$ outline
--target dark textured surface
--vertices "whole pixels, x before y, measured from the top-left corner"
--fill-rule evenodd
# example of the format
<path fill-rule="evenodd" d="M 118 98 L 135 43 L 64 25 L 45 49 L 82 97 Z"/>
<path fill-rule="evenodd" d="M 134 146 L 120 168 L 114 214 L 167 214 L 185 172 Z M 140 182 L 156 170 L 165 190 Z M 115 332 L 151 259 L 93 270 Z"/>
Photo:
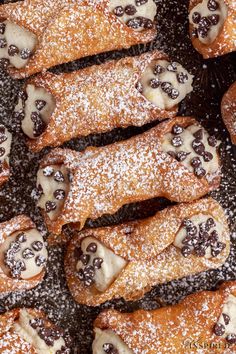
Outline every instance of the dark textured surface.
<path fill-rule="evenodd" d="M 139 308 L 151 309 L 160 306 L 160 303 L 174 303 L 186 295 L 195 291 L 213 288 L 220 281 L 236 278 L 235 240 L 236 236 L 236 161 L 233 157 L 233 149 L 231 145 L 220 115 L 220 104 L 222 96 L 229 86 L 235 79 L 234 65 L 236 57 L 232 54 L 206 61 L 202 60 L 200 55 L 193 49 L 188 35 L 187 0 L 165 0 L 156 1 L 158 8 L 157 16 L 158 24 L 158 35 L 154 43 L 146 46 L 137 46 L 126 51 L 107 53 L 60 66 L 52 70 L 57 72 L 74 70 L 88 65 L 99 64 L 111 58 L 120 58 L 126 55 L 133 55 L 156 48 L 163 50 L 173 59 L 180 62 L 195 76 L 194 85 L 194 91 L 182 103 L 180 107 L 180 115 L 195 115 L 208 130 L 222 140 L 222 146 L 221 151 L 223 164 L 223 176 L 220 188 L 212 194 L 221 204 L 225 209 L 231 225 L 232 235 L 232 249 L 231 254 L 225 265 L 218 270 L 210 271 L 156 287 L 141 300 L 134 303 L 130 303 L 120 300 L 105 304 L 99 308 L 90 308 L 76 304 L 70 295 L 66 286 L 63 269 L 63 257 L 65 250 L 58 246 L 50 249 L 50 259 L 46 278 L 38 287 L 30 291 L 21 293 L 13 293 L 7 296 L 0 296 L 0 304 L 7 309 L 18 306 L 35 306 L 46 311 L 51 318 L 63 327 L 68 329 L 75 339 L 75 352 L 89 353 L 92 337 L 92 321 L 102 308 L 113 306 L 119 309 L 130 311 Z M 17 93 L 22 83 L 13 80 L 0 70 L 0 122 L 5 124 L 14 134 L 13 144 L 10 161 L 11 167 L 11 177 L 8 183 L 0 189 L 0 222 L 22 213 L 29 214 L 46 236 L 46 231 L 39 213 L 36 209 L 31 194 L 35 185 L 36 173 L 40 157 L 48 151 L 44 150 L 41 154 L 33 154 L 28 151 L 24 143 L 24 136 L 18 130 L 11 117 L 12 112 Z M 86 226 L 95 227 L 151 215 L 168 204 L 166 200 L 155 199 L 133 205 L 126 206 L 113 216 L 105 216 L 95 221 L 88 221 Z M 110 133 L 88 137 L 83 139 L 76 139 L 65 144 L 65 146 L 81 151 L 89 145 L 100 146 L 124 139 L 148 129 L 156 123 L 145 127 L 137 128 L 119 129 Z"/>

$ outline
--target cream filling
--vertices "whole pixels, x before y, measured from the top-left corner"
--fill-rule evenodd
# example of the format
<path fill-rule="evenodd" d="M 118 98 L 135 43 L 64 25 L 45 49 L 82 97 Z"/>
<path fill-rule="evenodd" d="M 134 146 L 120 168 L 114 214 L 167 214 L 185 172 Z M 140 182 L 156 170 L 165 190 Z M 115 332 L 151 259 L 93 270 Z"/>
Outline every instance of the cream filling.
<path fill-rule="evenodd" d="M 192 16 L 193 18 L 193 13 L 196 12 L 200 13 L 201 17 L 207 17 L 212 15 L 216 15 L 220 16 L 219 21 L 216 25 L 212 25 L 209 30 L 206 37 L 203 38 L 201 35 L 198 36 L 199 40 L 203 43 L 207 45 L 213 43 L 214 41 L 220 33 L 224 24 L 225 20 L 227 19 L 228 9 L 224 1 L 222 0 L 216 0 L 216 1 L 219 5 L 218 9 L 214 10 L 215 11 L 210 11 L 207 6 L 208 2 L 208 0 L 203 0 L 203 1 L 194 7 L 191 11 L 189 15 L 189 20 L 191 24 L 192 24 L 194 28 L 198 29 L 198 24 L 193 23 Z"/>
<path fill-rule="evenodd" d="M 175 246 L 181 249 L 185 246 L 182 242 L 185 238 L 187 235 L 186 228 L 182 227 L 181 227 L 177 234 L 173 243 Z M 204 223 L 210 218 L 213 216 L 209 215 L 201 214 L 197 214 L 188 219 L 192 222 L 194 226 L 198 226 L 202 223 Z M 223 240 L 222 239 L 222 235 L 224 231 L 224 226 L 214 219 L 216 226 L 212 227 L 211 231 L 216 230 L 219 236 L 219 241 Z M 205 252 L 206 252 L 204 257 L 208 259 L 212 257 L 211 252 L 211 248 L 210 246 L 206 248 Z M 193 246 L 189 246 L 191 250 L 193 250 Z"/>
<path fill-rule="evenodd" d="M 46 261 L 43 265 L 40 265 L 37 260 L 39 256 L 44 257 L 47 261 L 48 255 L 47 250 L 42 235 L 35 229 L 31 229 L 29 230 L 16 232 L 9 236 L 0 247 L 0 255 L 1 267 L 6 275 L 10 276 L 10 271 L 9 267 L 5 264 L 4 257 L 5 254 L 8 250 L 12 242 L 16 241 L 17 235 L 24 233 L 26 241 L 22 242 L 19 242 L 20 246 L 20 250 L 14 254 L 14 258 L 16 261 L 20 260 L 24 261 L 25 265 L 25 270 L 21 272 L 21 279 L 29 279 L 41 273 L 45 266 Z M 28 258 L 24 256 L 28 249 L 32 252 L 32 257 Z M 36 250 L 35 248 L 38 243 L 41 245 L 40 250 Z M 38 264 L 37 266 L 36 261 Z"/>
<path fill-rule="evenodd" d="M 37 206 L 45 210 L 46 210 L 46 203 L 49 201 L 56 204 L 56 208 L 47 213 L 50 219 L 53 220 L 57 219 L 63 209 L 64 203 L 70 188 L 70 185 L 68 177 L 68 171 L 64 165 L 52 165 L 45 168 L 39 169 L 37 176 L 37 188 L 39 188 L 39 184 L 43 190 L 42 194 L 37 203 Z M 59 172 L 63 174 L 65 180 L 59 182 L 55 180 L 55 174 Z M 59 199 L 55 197 L 55 193 L 59 190 L 65 191 L 64 192 L 65 197 L 63 199 Z M 49 176 L 45 176 L 45 170 L 47 175 L 52 169 L 53 173 Z"/>
<path fill-rule="evenodd" d="M 209 134 L 205 129 L 200 126 L 196 125 L 191 125 L 184 129 L 183 133 L 179 134 L 183 142 L 182 146 L 175 147 L 171 144 L 171 140 L 177 135 L 170 133 L 166 134 L 163 141 L 162 146 L 163 151 L 167 152 L 172 151 L 176 153 L 182 151 L 189 153 L 185 159 L 185 160 L 181 161 L 182 164 L 187 167 L 189 171 L 193 172 L 195 167 L 191 166 L 191 161 L 194 157 L 198 157 L 201 161 L 201 165 L 205 170 L 207 174 L 212 174 L 216 172 L 219 168 L 219 160 L 217 152 L 217 146 L 219 146 L 219 140 L 214 148 L 208 144 L 208 140 Z M 203 129 L 203 138 L 201 141 L 205 146 L 205 151 L 210 152 L 213 156 L 212 160 L 208 162 L 204 161 L 204 158 L 195 152 L 192 146 L 192 143 L 195 138 L 193 134 L 200 129 Z"/>
<path fill-rule="evenodd" d="M 27 85 L 26 90 L 27 96 L 27 100 L 25 101 L 24 108 L 22 103 L 17 106 L 16 110 L 24 109 L 24 118 L 22 121 L 22 130 L 29 138 L 34 139 L 37 137 L 34 134 L 34 123 L 31 118 L 31 114 L 34 112 L 38 113 L 45 124 L 48 125 L 51 116 L 55 108 L 56 104 L 54 97 L 48 92 L 43 88 L 36 87 L 33 85 Z M 37 110 L 36 101 L 40 101 L 38 100 L 46 102 L 45 106 L 41 109 Z"/>
<path fill-rule="evenodd" d="M 118 353 L 121 354 L 133 354 L 134 352 L 126 345 L 122 339 L 111 330 L 107 329 L 108 330 L 102 330 L 98 328 L 94 329 L 95 334 L 95 338 L 92 345 L 93 354 L 105 354 L 104 348 L 103 346 L 107 344 L 110 344 L 114 346 L 114 349 L 117 349 Z"/>
<path fill-rule="evenodd" d="M 5 159 L 8 163 L 9 162 L 9 158 L 11 147 L 12 138 L 12 134 L 8 131 L 5 126 L 0 124 L 0 140 L 2 135 L 3 137 L 5 134 L 5 136 L 7 139 L 1 143 L 0 144 L 0 160 L 2 163 Z M 2 130 L 2 134 L 1 132 Z"/>
<path fill-rule="evenodd" d="M 26 309 L 21 309 L 20 311 L 20 315 L 18 320 L 14 325 L 14 331 L 18 333 L 24 340 L 32 345 L 35 349 L 37 354 L 54 354 L 59 350 L 60 350 L 62 346 L 66 346 L 63 338 L 61 337 L 58 339 L 54 341 L 54 345 L 52 346 L 48 346 L 43 339 L 40 338 L 37 332 L 34 328 L 32 328 L 29 321 L 35 318 L 31 315 L 29 313 Z"/>
<path fill-rule="evenodd" d="M 36 35 L 22 27 L 19 26 L 7 20 L 3 22 L 6 25 L 4 33 L 0 35 L 0 40 L 5 40 L 7 45 L 3 48 L 0 48 L 0 58 L 4 58 L 9 60 L 11 65 L 19 69 L 25 67 L 29 59 L 30 58 L 24 59 L 21 58 L 21 54 L 22 50 L 28 49 L 32 53 L 33 53 L 37 44 L 37 39 Z M 19 53 L 15 54 L 14 56 L 10 56 L 8 52 L 10 45 L 14 45 L 19 49 Z"/>
<path fill-rule="evenodd" d="M 225 337 L 230 334 L 235 334 L 236 336 L 236 297 L 231 294 L 230 294 L 226 302 L 223 307 L 222 313 L 219 319 L 218 323 L 222 324 L 225 328 L 225 332 L 223 336 Z M 228 324 L 225 324 L 223 314 L 225 314 L 229 316 L 230 320 Z"/>
<path fill-rule="evenodd" d="M 176 62 L 176 71 L 168 71 L 167 68 L 170 64 L 170 62 L 163 60 L 155 60 L 147 67 L 142 76 L 140 81 L 142 86 L 142 94 L 151 102 L 158 107 L 162 109 L 169 109 L 173 107 L 179 103 L 184 99 L 186 95 L 192 91 L 192 87 L 193 77 L 186 69 L 184 69 L 182 65 Z M 163 91 L 162 87 L 162 83 L 170 83 L 173 89 L 178 90 L 178 97 L 172 99 L 169 94 Z M 160 84 L 157 88 L 152 88 L 149 81 L 154 79 L 158 80 Z M 163 72 L 154 74 L 154 72 L 156 65 L 160 65 L 163 69 Z M 187 77 L 182 84 L 178 80 L 178 76 L 179 74 Z"/>
<path fill-rule="evenodd" d="M 92 266 L 95 258 L 101 258 L 103 262 L 102 262 L 100 270 L 95 268 L 95 276 L 93 277 L 95 288 L 101 292 L 104 292 L 117 277 L 125 266 L 127 265 L 127 261 L 121 257 L 115 254 L 109 249 L 104 245 L 96 239 L 92 237 L 87 237 L 82 240 L 81 245 L 81 249 L 83 253 L 89 255 L 89 261 L 87 265 Z M 95 253 L 87 251 L 87 247 L 92 243 L 96 243 L 97 248 Z M 80 269 L 84 269 L 85 265 L 79 260 L 76 266 L 77 272 Z"/>
<path fill-rule="evenodd" d="M 123 12 L 124 12 L 122 16 L 117 16 L 118 19 L 122 22 L 126 24 L 127 22 L 128 21 L 137 17 L 143 17 L 153 21 L 156 14 L 157 7 L 154 1 L 153 0 L 149 0 L 145 3 L 142 5 L 137 6 L 137 4 L 135 0 L 110 0 L 109 4 L 109 8 L 110 12 L 114 13 L 114 9 L 118 7 L 118 6 L 123 8 Z M 132 15 L 128 15 L 126 12 L 126 7 L 130 5 L 132 5 L 135 9 L 136 12 Z M 133 28 L 134 30 L 139 31 L 143 30 L 143 27 L 139 27 L 137 28 Z"/>

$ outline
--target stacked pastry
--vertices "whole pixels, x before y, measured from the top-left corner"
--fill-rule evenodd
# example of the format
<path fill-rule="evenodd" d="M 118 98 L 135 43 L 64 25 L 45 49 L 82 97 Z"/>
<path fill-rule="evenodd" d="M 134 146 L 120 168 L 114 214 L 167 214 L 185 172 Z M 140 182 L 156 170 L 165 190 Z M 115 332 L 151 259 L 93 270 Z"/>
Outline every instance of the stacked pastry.
<path fill-rule="evenodd" d="M 37 202 L 49 232 L 60 236 L 64 225 L 70 224 L 74 234 L 68 245 L 65 260 L 66 281 L 72 295 L 78 303 L 95 306 L 109 300 L 122 297 L 126 300 L 138 300 L 155 285 L 219 267 L 224 263 L 230 253 L 230 235 L 224 211 L 217 201 L 204 196 L 219 187 L 221 177 L 220 142 L 194 118 L 177 116 L 179 105 L 193 89 L 193 75 L 180 63 L 172 60 L 165 54 L 155 50 L 138 56 L 115 60 L 70 73 L 54 74 L 45 71 L 53 66 L 91 55 L 149 42 L 156 37 L 156 5 L 153 0 L 103 0 L 99 1 L 47 0 L 26 0 L 0 6 L 0 63 L 14 78 L 26 78 L 36 73 L 40 73 L 25 81 L 13 113 L 27 138 L 28 147 L 36 153 L 46 147 L 56 147 L 71 139 L 109 131 L 117 127 L 140 126 L 153 121 L 165 120 L 146 132 L 123 141 L 102 147 L 90 147 L 82 152 L 60 148 L 54 149 L 42 158 L 37 175 Z M 101 313 L 95 322 L 94 354 L 111 353 L 185 353 L 193 348 L 186 346 L 202 337 L 205 341 L 236 346 L 236 324 L 235 320 L 236 298 L 235 283 L 228 283 L 215 292 L 205 292 L 193 295 L 177 305 L 148 312 L 138 311 L 132 314 L 124 314 L 111 310 Z M 44 278 L 47 259 L 45 240 L 29 217 L 20 215 L 0 225 L 0 293 L 34 288 Z M 72 344 L 69 336 L 35 309 L 16 309 L 0 316 L 0 348 L 2 353 L 71 353 Z M 233 26 L 235 9 L 231 0 L 192 0 L 189 6 L 190 33 L 193 45 L 205 58 L 222 55 L 235 49 L 235 33 Z M 164 197 L 179 204 L 167 208 L 144 220 L 90 230 L 83 229 L 87 220 L 114 213 L 125 204 L 143 201 L 154 197 Z M 11 135 L 5 127 L 0 125 L 0 184 L 8 180 Z M 234 84 L 222 99 L 222 115 L 234 142 L 235 136 Z"/>

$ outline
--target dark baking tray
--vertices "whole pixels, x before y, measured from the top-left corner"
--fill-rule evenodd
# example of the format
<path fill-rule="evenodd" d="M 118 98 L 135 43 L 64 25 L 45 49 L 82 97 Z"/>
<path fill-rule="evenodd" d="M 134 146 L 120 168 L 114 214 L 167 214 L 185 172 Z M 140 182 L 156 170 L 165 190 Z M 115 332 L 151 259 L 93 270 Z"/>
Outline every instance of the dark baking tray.
<path fill-rule="evenodd" d="M 167 304 L 175 303 L 188 294 L 203 289 L 209 289 L 213 288 L 222 281 L 236 278 L 236 257 L 235 253 L 236 223 L 236 151 L 231 144 L 220 114 L 220 104 L 222 96 L 236 77 L 236 58 L 235 54 L 226 55 L 215 59 L 205 60 L 195 51 L 191 44 L 188 34 L 188 0 L 156 0 L 158 7 L 157 15 L 158 27 L 158 35 L 154 42 L 148 45 L 136 46 L 128 50 L 107 53 L 87 58 L 53 68 L 53 72 L 71 71 L 94 64 L 99 64 L 110 59 L 115 59 L 130 55 L 135 55 L 156 48 L 162 50 L 168 54 L 170 58 L 180 62 L 195 76 L 193 92 L 181 103 L 179 114 L 184 116 L 193 115 L 211 132 L 222 140 L 221 152 L 223 164 L 223 176 L 220 188 L 210 194 L 218 200 L 225 209 L 231 226 L 232 236 L 232 246 L 231 253 L 224 266 L 217 270 L 213 270 L 155 287 L 139 301 L 126 303 L 123 299 L 110 302 L 96 308 L 91 308 L 77 304 L 73 300 L 66 285 L 63 266 L 64 247 L 60 246 L 53 247 L 49 250 L 50 256 L 47 275 L 43 282 L 33 290 L 22 292 L 15 292 L 6 296 L 0 295 L 0 311 L 20 306 L 34 306 L 45 311 L 49 317 L 68 330 L 74 338 L 74 351 L 80 353 L 87 354 L 91 352 L 92 330 L 92 322 L 102 308 L 113 307 L 123 311 L 132 311 L 139 308 L 152 309 Z M 35 187 L 36 174 L 39 160 L 50 149 L 46 149 L 39 154 L 34 154 L 28 151 L 23 134 L 19 131 L 19 126 L 12 120 L 12 113 L 18 91 L 24 82 L 11 79 L 6 73 L 0 70 L 0 122 L 5 124 L 14 135 L 13 145 L 10 159 L 11 171 L 10 181 L 0 189 L 0 222 L 5 221 L 16 215 L 24 213 L 31 216 L 46 237 L 46 230 L 41 217 L 35 206 L 32 192 Z M 154 199 L 140 203 L 125 206 L 113 216 L 106 215 L 95 221 L 88 220 L 86 227 L 97 227 L 103 225 L 115 224 L 124 221 L 149 216 L 171 203 L 164 199 Z M 139 128 L 117 129 L 109 133 L 90 136 L 68 142 L 64 146 L 80 151 L 90 145 L 97 146 L 109 144 L 115 141 L 122 140 L 144 131 L 157 124 L 157 122 Z"/>

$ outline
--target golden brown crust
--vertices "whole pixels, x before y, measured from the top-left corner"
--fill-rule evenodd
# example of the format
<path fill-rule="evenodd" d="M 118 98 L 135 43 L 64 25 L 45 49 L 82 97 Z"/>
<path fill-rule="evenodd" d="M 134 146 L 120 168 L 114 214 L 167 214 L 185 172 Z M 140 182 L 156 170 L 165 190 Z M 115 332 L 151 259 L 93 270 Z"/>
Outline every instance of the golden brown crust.
<path fill-rule="evenodd" d="M 65 268 L 67 283 L 72 295 L 77 302 L 91 306 L 95 306 L 113 298 L 123 297 L 127 300 L 134 300 L 141 297 L 155 285 L 210 269 L 219 267 L 225 261 L 229 254 L 230 244 L 229 231 L 225 215 L 223 210 L 217 202 L 211 198 L 207 198 L 192 203 L 180 204 L 176 206 L 167 208 L 159 212 L 154 216 L 144 220 L 132 222 L 117 226 L 106 227 L 90 230 L 86 230 L 79 233 L 73 238 L 69 245 L 65 259 Z M 87 235 L 97 239 L 116 254 L 124 258 L 128 263 L 117 278 L 104 293 L 98 291 L 93 287 L 85 287 L 81 281 L 77 277 L 76 265 L 78 261 L 75 257 L 74 252 L 81 242 Z M 180 249 L 176 248 L 173 244 L 176 235 L 184 219 L 189 218 L 197 214 L 211 215 L 216 220 L 222 224 L 224 231 L 222 237 L 222 242 L 226 243 L 226 247 L 222 253 L 217 257 L 208 259 L 192 255 L 186 258 L 182 256 Z"/>
<path fill-rule="evenodd" d="M 5 160 L 4 160 L 0 167 L 1 171 L 0 169 L 0 186 L 4 184 L 6 182 L 7 182 L 10 176 L 10 168 L 9 163 Z"/>
<path fill-rule="evenodd" d="M 104 214 L 114 214 L 122 205 L 161 196 L 177 202 L 189 202 L 201 197 L 219 186 L 220 180 L 219 171 L 208 180 L 205 178 L 199 179 L 182 164 L 167 154 L 163 152 L 161 147 L 163 136 L 171 130 L 174 124 L 178 124 L 184 127 L 196 123 L 195 119 L 190 117 L 177 117 L 171 120 L 163 122 L 151 130 L 127 140 L 103 147 L 97 148 L 89 148 L 80 153 L 67 149 L 55 149 L 44 158 L 41 163 L 41 168 L 54 164 L 64 164 L 70 171 L 73 177 L 70 188 L 70 192 L 67 197 L 62 212 L 55 221 L 50 220 L 46 213 L 42 212 L 50 232 L 59 234 L 63 225 L 70 223 L 80 222 L 81 229 L 87 218 L 95 219 Z"/>
<path fill-rule="evenodd" d="M 20 279 L 16 279 L 9 277 L 2 271 L 1 266 L 1 261 L 0 264 L 0 293 L 5 293 L 14 291 L 18 291 L 27 290 L 35 287 L 42 281 L 46 271 L 43 271 L 36 276 L 30 279 L 24 280 Z M 15 217 L 8 221 L 4 222 L 0 224 L 0 246 L 5 242 L 3 241 L 13 233 L 19 231 L 24 231 L 31 228 L 35 228 L 35 225 L 30 218 L 24 215 L 20 215 Z"/>
<path fill-rule="evenodd" d="M 177 114 L 177 106 L 169 110 L 162 110 L 147 100 L 135 87 L 138 80 L 151 61 L 158 59 L 168 59 L 163 53 L 156 51 L 150 53 L 146 53 L 136 57 L 129 57 L 118 60 L 111 61 L 104 64 L 94 66 L 70 73 L 65 73 L 58 75 L 50 73 L 43 73 L 29 80 L 27 83 L 43 88 L 52 94 L 56 102 L 56 107 L 51 117 L 48 125 L 45 131 L 37 138 L 28 140 L 29 148 L 34 151 L 38 151 L 47 146 L 56 146 L 60 145 L 64 142 L 76 137 L 105 132 L 118 127 L 126 127 L 131 125 L 140 126 L 158 119 L 171 118 Z M 114 97 L 118 98 L 114 101 Z"/>
<path fill-rule="evenodd" d="M 221 104 L 221 111 L 223 120 L 230 134 L 231 140 L 233 144 L 236 144 L 236 82 L 234 82 L 229 88 L 225 94 L 224 95 Z"/>
<path fill-rule="evenodd" d="M 213 43 L 205 45 L 199 39 L 192 36 L 193 26 L 190 22 L 189 27 L 191 40 L 193 45 L 198 52 L 202 55 L 204 59 L 220 56 L 236 50 L 236 44 L 235 29 L 234 31 L 236 18 L 234 0 L 224 0 L 224 2 L 227 6 L 228 10 L 228 14 L 221 31 Z M 203 0 L 190 0 L 189 7 L 189 14 L 192 9 Z"/>
<path fill-rule="evenodd" d="M 20 69 L 10 68 L 10 74 L 16 78 L 23 78 L 44 70 L 56 65 L 75 60 L 83 57 L 117 49 L 128 48 L 132 45 L 136 44 L 149 42 L 155 38 L 156 34 L 156 29 L 149 29 L 139 32 L 133 30 L 117 19 L 108 9 L 108 0 L 94 1 L 52 0 L 26 0 L 23 2 L 19 1 L 13 4 L 5 4 L 0 7 L 0 18 L 7 19 L 27 29 L 37 35 L 38 39 L 38 43 L 36 51 L 24 68 Z M 65 44 L 65 37 L 67 40 Z"/>
<path fill-rule="evenodd" d="M 163 307 L 159 309 L 151 311 L 138 310 L 133 313 L 123 313 L 113 310 L 105 310 L 98 316 L 94 323 L 94 327 L 102 329 L 109 329 L 113 331 L 137 354 L 147 353 L 150 354 L 171 354 L 199 353 L 201 347 L 197 345 L 205 345 L 203 353 L 210 354 L 216 353 L 225 354 L 231 354 L 235 352 L 236 348 L 235 344 L 227 347 L 226 340 L 213 334 L 213 328 L 221 315 L 224 303 L 230 293 L 236 296 L 236 282 L 227 282 L 222 285 L 218 291 L 204 291 L 188 296 L 177 305 Z M 215 343 L 214 347 L 210 347 L 211 343 Z"/>

